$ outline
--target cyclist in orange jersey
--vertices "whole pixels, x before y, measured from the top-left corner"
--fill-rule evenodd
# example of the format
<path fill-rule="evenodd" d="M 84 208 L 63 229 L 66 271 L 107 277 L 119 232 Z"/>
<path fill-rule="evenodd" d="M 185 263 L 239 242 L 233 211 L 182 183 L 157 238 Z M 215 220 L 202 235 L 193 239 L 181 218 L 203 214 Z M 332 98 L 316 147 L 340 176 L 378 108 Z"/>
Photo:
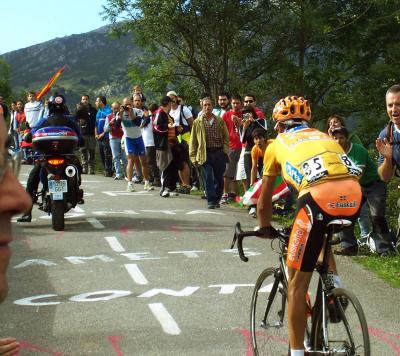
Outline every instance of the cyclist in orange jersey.
<path fill-rule="evenodd" d="M 354 221 L 357 217 L 361 204 L 362 193 L 358 180 L 361 171 L 347 156 L 339 144 L 324 133 L 309 126 L 311 111 L 308 101 L 301 97 L 292 96 L 279 100 L 273 111 L 273 118 L 279 136 L 268 146 L 264 156 L 263 185 L 257 208 L 260 235 L 266 238 L 271 237 L 272 199 L 275 179 L 279 175 L 298 192 L 298 203 L 288 247 L 287 262 L 289 275 L 288 294 L 288 317 L 289 337 L 292 356 L 304 356 L 304 347 L 303 343 L 306 321 L 306 295 L 312 274 L 323 246 L 327 223 L 331 220 L 341 218 Z M 330 251 L 329 273 L 333 275 L 334 286 L 341 286 L 332 252 Z"/>

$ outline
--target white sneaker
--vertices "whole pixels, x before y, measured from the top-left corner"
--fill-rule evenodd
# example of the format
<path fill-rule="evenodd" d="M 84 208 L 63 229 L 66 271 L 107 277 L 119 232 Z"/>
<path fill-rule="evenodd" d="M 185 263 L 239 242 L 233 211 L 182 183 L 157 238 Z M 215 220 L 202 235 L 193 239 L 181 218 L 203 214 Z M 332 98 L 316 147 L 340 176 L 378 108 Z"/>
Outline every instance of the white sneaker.
<path fill-rule="evenodd" d="M 154 190 L 154 188 L 149 182 L 145 182 L 144 186 L 144 190 L 150 191 Z"/>
<path fill-rule="evenodd" d="M 192 193 L 193 192 L 200 190 L 195 186 L 193 185 L 191 189 Z"/>
<path fill-rule="evenodd" d="M 179 193 L 175 191 L 171 191 L 173 192 L 170 192 L 170 196 L 179 196 Z"/>
<path fill-rule="evenodd" d="M 256 207 L 251 207 L 248 214 L 251 215 L 255 214 L 257 212 Z"/>
<path fill-rule="evenodd" d="M 134 192 L 135 190 L 133 182 L 128 182 L 127 187 L 126 191 L 127 190 L 129 192 Z"/>
<path fill-rule="evenodd" d="M 161 195 L 163 197 L 169 197 L 170 195 L 170 193 L 168 189 L 167 188 L 165 189 L 164 190 Z"/>

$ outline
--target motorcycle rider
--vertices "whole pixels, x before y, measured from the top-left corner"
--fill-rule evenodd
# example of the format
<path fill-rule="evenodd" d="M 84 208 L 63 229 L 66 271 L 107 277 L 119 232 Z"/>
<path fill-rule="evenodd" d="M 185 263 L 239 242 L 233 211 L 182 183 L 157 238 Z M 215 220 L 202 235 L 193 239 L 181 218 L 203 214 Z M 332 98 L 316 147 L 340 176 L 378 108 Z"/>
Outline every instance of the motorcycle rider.
<path fill-rule="evenodd" d="M 31 134 L 33 134 L 38 130 L 45 127 L 49 127 L 62 126 L 70 128 L 77 134 L 80 144 L 82 139 L 78 124 L 74 120 L 73 116 L 69 115 L 69 111 L 66 105 L 66 101 L 64 96 L 60 94 L 54 94 L 54 96 L 49 99 L 49 115 L 40 119 L 36 126 L 32 131 Z M 28 177 L 26 190 L 31 197 L 33 202 L 35 202 L 39 184 L 42 178 L 44 189 L 47 189 L 47 179 L 46 174 L 41 175 L 42 164 L 39 162 L 35 162 L 33 167 Z M 30 209 L 23 214 L 16 222 L 31 222 L 33 204 Z M 78 159 L 74 161 L 78 169 L 78 181 L 81 181 L 80 177 L 82 170 L 82 168 Z M 79 203 L 83 203 L 83 199 L 81 199 Z"/>

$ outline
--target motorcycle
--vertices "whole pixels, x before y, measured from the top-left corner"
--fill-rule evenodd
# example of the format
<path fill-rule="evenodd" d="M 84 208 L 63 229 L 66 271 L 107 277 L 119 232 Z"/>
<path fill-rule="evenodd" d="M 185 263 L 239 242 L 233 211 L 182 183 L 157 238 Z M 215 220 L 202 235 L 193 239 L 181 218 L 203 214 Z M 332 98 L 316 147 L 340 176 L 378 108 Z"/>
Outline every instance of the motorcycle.
<path fill-rule="evenodd" d="M 36 161 L 41 164 L 41 173 L 43 188 L 41 195 L 42 200 L 40 208 L 52 216 L 52 226 L 55 231 L 59 231 L 64 230 L 65 225 L 64 218 L 64 214 L 77 205 L 83 203 L 83 190 L 79 188 L 81 183 L 80 176 L 80 163 L 74 152 L 78 145 L 78 136 L 71 128 L 62 126 L 54 126 L 52 127 L 45 127 L 36 131 L 32 138 L 33 151 L 37 153 Z"/>

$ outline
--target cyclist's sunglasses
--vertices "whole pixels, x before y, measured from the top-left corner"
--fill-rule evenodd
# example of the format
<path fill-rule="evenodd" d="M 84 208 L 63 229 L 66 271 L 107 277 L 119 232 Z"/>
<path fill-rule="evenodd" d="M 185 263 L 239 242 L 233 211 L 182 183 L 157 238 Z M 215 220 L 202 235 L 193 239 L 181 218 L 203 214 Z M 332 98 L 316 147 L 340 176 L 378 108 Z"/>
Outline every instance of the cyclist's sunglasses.
<path fill-rule="evenodd" d="M 10 139 L 9 139 L 6 146 L 7 147 L 0 155 L 0 183 L 1 183 L 8 168 L 9 169 L 10 169 L 15 176 L 18 177 L 21 165 L 22 153 L 21 151 L 17 152 L 14 152 L 9 146 Z"/>

